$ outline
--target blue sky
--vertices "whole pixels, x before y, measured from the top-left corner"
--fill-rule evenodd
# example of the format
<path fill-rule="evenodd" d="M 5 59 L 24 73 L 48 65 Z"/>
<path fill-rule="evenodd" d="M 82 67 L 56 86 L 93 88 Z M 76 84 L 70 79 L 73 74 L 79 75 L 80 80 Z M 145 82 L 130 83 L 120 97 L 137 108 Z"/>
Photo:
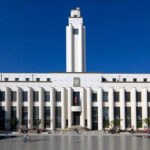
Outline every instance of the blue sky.
<path fill-rule="evenodd" d="M 150 2 L 147 0 L 84 0 L 29 0 L 1 0 L 0 3 L 0 72 L 26 72 L 40 72 L 38 73 L 46 72 L 65 72 L 66 68 L 66 45 L 65 28 L 68 23 L 68 17 L 70 14 L 70 10 L 79 6 L 81 9 L 82 16 L 84 17 L 84 24 L 86 28 L 87 72 L 123 73 L 150 73 L 150 8 L 149 10 Z"/>

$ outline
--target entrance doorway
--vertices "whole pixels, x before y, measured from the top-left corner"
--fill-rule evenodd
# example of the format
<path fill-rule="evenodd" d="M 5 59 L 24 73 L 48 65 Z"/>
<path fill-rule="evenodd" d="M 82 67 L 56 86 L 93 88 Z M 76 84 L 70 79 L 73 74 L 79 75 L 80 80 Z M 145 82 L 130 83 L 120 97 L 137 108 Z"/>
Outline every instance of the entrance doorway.
<path fill-rule="evenodd" d="M 73 112 L 73 125 L 80 125 L 80 112 Z"/>

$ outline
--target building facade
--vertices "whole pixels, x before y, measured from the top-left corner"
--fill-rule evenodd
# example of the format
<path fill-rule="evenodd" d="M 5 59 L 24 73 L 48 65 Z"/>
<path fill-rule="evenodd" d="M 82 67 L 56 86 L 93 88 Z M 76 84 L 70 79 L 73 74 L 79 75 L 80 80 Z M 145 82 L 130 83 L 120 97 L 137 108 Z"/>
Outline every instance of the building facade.
<path fill-rule="evenodd" d="M 79 126 L 94 130 L 102 130 L 105 128 L 109 128 L 113 126 L 119 126 L 124 130 L 128 128 L 143 129 L 148 125 L 143 120 L 150 117 L 150 74 L 110 74 L 97 72 L 91 73 L 86 72 L 86 66 L 85 29 L 83 25 L 83 19 L 79 8 L 71 11 L 71 17 L 69 17 L 69 24 L 66 29 L 67 44 L 66 55 L 66 72 L 62 73 L 9 73 L 0 73 L 0 129 L 8 129 L 15 128 L 19 129 L 20 127 L 25 126 L 28 128 L 35 128 L 37 125 L 41 128 L 45 128 L 53 130 L 57 128 L 63 129 L 72 127 L 73 126 Z M 16 120 L 19 122 L 14 125 L 12 120 Z"/>

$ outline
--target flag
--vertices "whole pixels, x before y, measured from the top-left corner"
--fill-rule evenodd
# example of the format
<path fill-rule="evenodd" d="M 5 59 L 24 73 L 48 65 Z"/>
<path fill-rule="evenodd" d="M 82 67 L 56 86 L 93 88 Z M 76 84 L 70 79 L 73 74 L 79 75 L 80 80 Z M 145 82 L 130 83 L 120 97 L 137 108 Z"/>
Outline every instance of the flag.
<path fill-rule="evenodd" d="M 78 96 L 76 94 L 75 99 L 75 105 L 77 105 L 78 101 Z"/>

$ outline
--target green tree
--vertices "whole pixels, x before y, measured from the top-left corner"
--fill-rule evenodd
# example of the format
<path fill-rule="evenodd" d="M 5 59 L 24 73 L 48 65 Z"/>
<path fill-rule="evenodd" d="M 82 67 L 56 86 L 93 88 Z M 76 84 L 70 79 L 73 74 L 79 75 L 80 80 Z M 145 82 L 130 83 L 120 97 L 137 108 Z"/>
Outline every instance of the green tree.
<path fill-rule="evenodd" d="M 37 128 L 39 128 L 39 126 L 41 122 L 42 121 L 38 119 L 34 119 L 33 121 L 33 125 Z"/>
<path fill-rule="evenodd" d="M 111 120 L 109 124 L 110 124 L 110 126 L 114 127 L 115 126 L 119 126 L 120 128 L 120 122 L 123 120 L 121 119 L 113 119 L 115 120 Z"/>

